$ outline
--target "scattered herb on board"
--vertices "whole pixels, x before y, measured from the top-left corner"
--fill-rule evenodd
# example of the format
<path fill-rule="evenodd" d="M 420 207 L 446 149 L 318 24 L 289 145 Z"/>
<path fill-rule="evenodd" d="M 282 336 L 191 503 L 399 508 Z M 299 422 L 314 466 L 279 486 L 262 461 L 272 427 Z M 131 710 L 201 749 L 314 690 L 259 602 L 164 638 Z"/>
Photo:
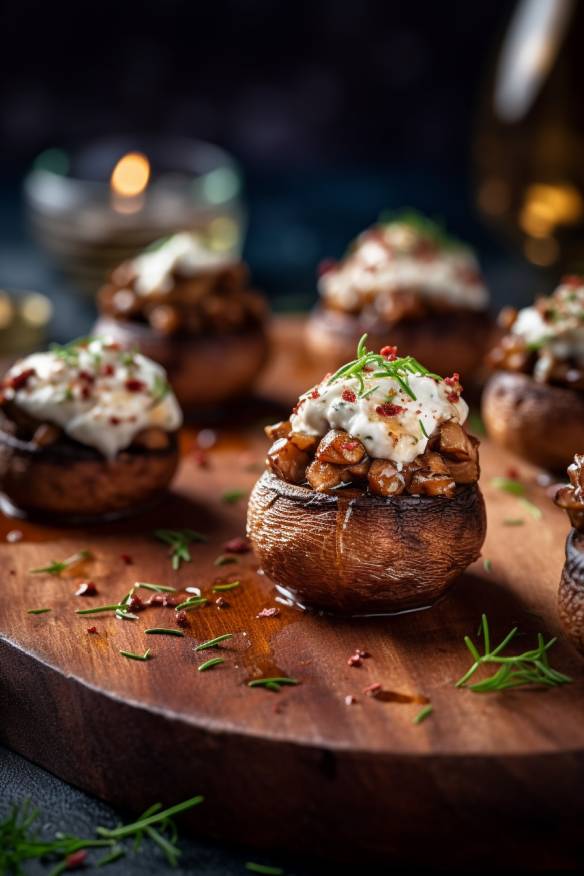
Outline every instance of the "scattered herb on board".
<path fill-rule="evenodd" d="M 172 568 L 177 571 L 183 562 L 191 562 L 192 558 L 190 553 L 189 546 L 193 543 L 203 543 L 207 542 L 207 538 L 201 533 L 188 529 L 177 530 L 159 529 L 154 532 L 155 537 L 169 546 L 169 553 L 171 557 Z"/>
<path fill-rule="evenodd" d="M 264 687 L 274 692 L 278 692 L 282 686 L 289 685 L 297 685 L 300 683 L 297 679 L 286 677 L 274 677 L 270 678 L 262 678 L 254 679 L 248 682 L 248 687 L 254 688 L 257 687 Z"/>
<path fill-rule="evenodd" d="M 205 671 L 213 667 L 224 663 L 226 661 L 222 658 L 216 657 L 218 658 L 212 658 L 206 661 L 198 666 L 198 671 L 200 672 Z"/>
<path fill-rule="evenodd" d="M 235 589 L 240 586 L 240 581 L 239 580 L 235 581 L 215 584 L 212 588 L 214 592 L 222 592 L 229 591 Z"/>
<path fill-rule="evenodd" d="M 234 504 L 244 498 L 247 494 L 245 490 L 237 489 L 233 489 L 224 492 L 221 497 L 223 502 L 229 504 Z"/>
<path fill-rule="evenodd" d="M 412 723 L 416 725 L 420 724 L 428 718 L 432 714 L 433 710 L 432 704 L 428 704 L 421 709 L 413 719 Z"/>
<path fill-rule="evenodd" d="M 513 628 L 495 648 L 491 648 L 490 630 L 487 617 L 483 613 L 481 621 L 484 654 L 480 654 L 469 636 L 465 636 L 464 641 L 473 658 L 474 662 L 467 672 L 456 682 L 456 687 L 467 687 L 475 693 L 484 693 L 528 686 L 542 686 L 553 687 L 572 682 L 570 677 L 553 669 L 549 664 L 548 652 L 557 640 L 553 638 L 546 643 L 542 634 L 538 634 L 538 642 L 537 647 L 517 655 L 505 656 L 501 654 L 514 638 L 517 632 L 517 627 Z M 468 685 L 469 681 L 479 668 L 489 664 L 495 665 L 499 667 L 494 674 L 476 683 Z"/>
<path fill-rule="evenodd" d="M 509 477 L 498 476 L 491 479 L 491 485 L 495 488 L 515 496 L 524 496 L 526 490 L 524 484 L 517 480 Z"/>
<path fill-rule="evenodd" d="M 151 649 L 149 648 L 142 654 L 132 652 L 125 650 L 119 650 L 119 654 L 129 659 L 140 661 L 147 661 L 150 657 L 151 653 Z"/>
<path fill-rule="evenodd" d="M 150 628 L 143 631 L 147 634 L 155 634 L 168 635 L 180 637 L 184 637 L 184 632 L 173 628 Z"/>
<path fill-rule="evenodd" d="M 82 550 L 61 561 L 53 561 L 47 566 L 35 568 L 30 570 L 30 574 L 47 574 L 55 576 L 59 576 L 64 571 L 86 560 L 93 559 L 93 554 L 88 550 Z"/>
<path fill-rule="evenodd" d="M 133 587 L 151 590 L 159 593 L 172 592 L 176 592 L 176 588 L 171 586 L 167 586 L 148 582 L 136 582 Z"/>
<path fill-rule="evenodd" d="M 249 872 L 257 874 L 263 874 L 263 876 L 284 876 L 284 871 L 281 867 L 265 865 L 253 862 L 245 862 L 245 869 Z"/>
<path fill-rule="evenodd" d="M 190 598 L 179 604 L 175 607 L 175 611 L 178 612 L 182 610 L 189 610 L 200 607 L 206 604 L 209 600 L 205 597 L 190 597 Z"/>
<path fill-rule="evenodd" d="M 238 563 L 238 559 L 235 556 L 222 554 L 218 556 L 214 561 L 214 566 L 223 566 Z"/>
<path fill-rule="evenodd" d="M 519 501 L 524 508 L 527 512 L 533 519 L 538 520 L 542 518 L 542 512 L 540 508 L 532 502 L 526 498 L 520 497 Z"/>
<path fill-rule="evenodd" d="M 374 378 L 383 377 L 392 378 L 401 386 L 402 390 L 415 401 L 416 397 L 408 381 L 411 375 L 427 376 L 439 380 L 443 380 L 440 376 L 429 371 L 415 359 L 411 356 L 390 358 L 367 350 L 366 346 L 367 334 L 364 334 L 359 341 L 357 349 L 357 358 L 344 365 L 328 379 L 328 385 L 339 379 L 355 378 L 359 383 L 359 398 L 366 392 L 365 381 L 365 376 Z"/>
<path fill-rule="evenodd" d="M 508 526 L 520 526 L 524 525 L 525 521 L 521 518 L 505 518 L 503 521 L 503 525 Z"/>
<path fill-rule="evenodd" d="M 75 613 L 79 615 L 88 615 L 95 614 L 112 611 L 120 610 L 124 608 L 124 604 L 116 603 L 118 604 L 110 604 L 97 607 L 90 608 L 84 609 L 77 609 Z"/>
<path fill-rule="evenodd" d="M 233 638 L 233 634 L 229 633 L 226 633 L 205 642 L 201 643 L 194 648 L 195 651 L 200 651 L 205 650 L 211 648 L 217 647 L 221 642 L 229 640 Z"/>
<path fill-rule="evenodd" d="M 491 572 L 493 567 L 492 564 L 492 560 L 486 557 L 483 561 L 483 566 L 485 571 L 489 573 Z"/>
<path fill-rule="evenodd" d="M 33 615 L 39 615 L 47 613 L 51 611 L 51 609 L 49 608 L 38 608 L 36 609 L 29 609 L 28 608 L 27 613 Z"/>

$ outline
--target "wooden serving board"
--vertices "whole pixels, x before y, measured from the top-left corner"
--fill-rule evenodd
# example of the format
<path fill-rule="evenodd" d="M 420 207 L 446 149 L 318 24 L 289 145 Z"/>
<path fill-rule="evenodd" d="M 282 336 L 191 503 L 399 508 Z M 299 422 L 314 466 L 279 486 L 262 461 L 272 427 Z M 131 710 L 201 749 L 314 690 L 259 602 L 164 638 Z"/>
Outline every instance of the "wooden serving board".
<path fill-rule="evenodd" d="M 257 423 L 217 430 L 206 468 L 199 465 L 194 430 L 186 431 L 182 465 L 168 501 L 146 516 L 98 528 L 63 531 L 2 518 L 2 532 L 22 530 L 19 544 L 0 542 L 0 740 L 74 785 L 120 806 L 139 811 L 157 799 L 168 805 L 200 792 L 207 797 L 188 822 L 195 832 L 270 848 L 286 847 L 340 858 L 381 856 L 388 862 L 476 868 L 503 861 L 509 866 L 570 867 L 582 860 L 581 826 L 584 809 L 584 661 L 562 637 L 555 608 L 568 522 L 535 481 L 535 470 L 482 441 L 481 456 L 489 528 L 483 556 L 493 563 L 489 572 L 479 560 L 441 603 L 428 611 L 387 618 L 343 620 L 304 613 L 277 602 L 273 584 L 259 573 L 252 553 L 239 556 L 233 565 L 214 565 L 227 540 L 244 533 L 246 501 L 230 504 L 221 499 L 226 490 L 250 490 L 261 469 L 266 443 Z M 538 632 L 561 637 L 551 654 L 553 665 L 575 678 L 573 684 L 551 690 L 479 695 L 452 686 L 470 664 L 463 636 L 475 636 L 482 611 L 488 614 L 494 636 L 502 638 L 514 624 L 520 627 L 522 644 L 529 647 Z M 201 588 L 210 605 L 192 612 L 185 639 L 144 635 L 146 627 L 173 626 L 173 608 L 150 607 L 133 623 L 105 615 L 83 618 L 74 609 L 117 601 L 138 580 Z M 298 349 L 298 323 L 288 320 L 276 324 L 274 362 L 261 390 L 267 399 L 288 404 L 314 379 L 314 369 Z M 164 546 L 151 533 L 160 527 L 197 529 L 209 535 L 209 544 L 192 546 L 193 562 L 173 572 Z M 512 468 L 516 469 L 543 516 L 535 520 L 516 498 L 491 487 L 491 478 Z M 89 549 L 96 557 L 75 575 L 31 575 L 29 570 L 81 550 Z M 276 693 L 247 687 L 248 680 L 271 674 L 293 676 L 302 683 Z M 193 645 L 228 631 L 235 636 L 219 651 L 193 652 Z M 217 608 L 213 583 L 235 580 L 241 586 L 223 594 L 229 606 Z M 81 577 L 93 579 L 100 594 L 88 599 L 72 595 Z M 145 663 L 124 659 L 118 649 L 142 652 L 149 645 L 154 657 Z M 433 703 L 433 715 L 417 726 L 411 722 L 426 699 Z M 219 653 L 226 663 L 200 674 L 196 666 Z M 372 655 L 356 668 L 346 662 L 357 647 Z M 280 607 L 277 618 L 257 618 L 262 607 Z M 379 681 L 381 697 L 366 696 L 364 688 Z M 29 615 L 28 608 L 51 607 L 49 614 Z M 508 518 L 524 520 L 523 526 L 505 524 Z"/>

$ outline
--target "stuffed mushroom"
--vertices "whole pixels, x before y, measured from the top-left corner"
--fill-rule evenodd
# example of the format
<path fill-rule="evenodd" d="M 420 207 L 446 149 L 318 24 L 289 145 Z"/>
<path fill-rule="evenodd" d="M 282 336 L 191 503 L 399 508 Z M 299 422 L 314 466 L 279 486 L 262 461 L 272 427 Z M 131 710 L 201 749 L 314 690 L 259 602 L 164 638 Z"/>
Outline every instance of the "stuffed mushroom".
<path fill-rule="evenodd" d="M 406 212 L 386 221 L 381 221 L 361 234 L 339 262 L 327 261 L 321 265 L 319 283 L 320 302 L 309 320 L 307 334 L 308 350 L 327 368 L 335 368 L 351 357 L 361 333 L 367 332 L 372 346 L 378 348 L 387 344 L 395 344 L 426 363 L 429 368 L 449 373 L 457 369 L 470 375 L 478 368 L 484 355 L 489 329 L 487 309 L 489 296 L 476 260 L 470 249 L 446 235 L 439 225 L 414 212 Z"/>
<path fill-rule="evenodd" d="M 162 495 L 172 479 L 178 463 L 177 433 L 182 421 L 181 411 L 161 367 L 140 354 L 126 352 L 109 339 L 94 338 L 54 347 L 48 352 L 35 353 L 16 363 L 7 373 L 2 383 L 0 402 L 0 487 L 5 508 L 14 513 L 45 517 L 63 523 L 115 518 L 142 510 Z"/>
<path fill-rule="evenodd" d="M 558 604 L 560 619 L 569 637 L 577 648 L 584 653 L 584 455 L 576 454 L 573 462 L 568 468 L 569 484 L 560 488 L 555 497 L 556 504 L 567 511 L 572 527 L 566 541 L 566 559 L 562 574 L 558 598 Z"/>
<path fill-rule="evenodd" d="M 185 410 L 214 407 L 249 390 L 263 367 L 268 351 L 266 328 L 267 310 L 264 298 L 250 287 L 247 266 L 206 249 L 196 235 L 184 232 L 175 235 L 115 269 L 97 296 L 100 316 L 95 329 L 96 334 L 108 335 L 127 349 L 136 348 L 164 366 L 179 401 Z"/>
<path fill-rule="evenodd" d="M 550 297 L 541 298 L 532 306 L 519 311 L 507 310 L 503 315 L 506 333 L 490 353 L 488 363 L 496 371 L 486 385 L 482 406 L 484 422 L 490 437 L 498 443 L 535 464 L 553 471 L 565 470 L 576 452 L 584 447 L 584 279 L 578 276 L 566 277 Z"/>
<path fill-rule="evenodd" d="M 394 613 L 431 606 L 480 553 L 486 530 L 485 507 L 479 487 L 478 441 L 462 428 L 468 413 L 458 373 L 443 379 L 409 356 L 399 357 L 394 347 L 384 347 L 378 355 L 367 351 L 362 338 L 356 359 L 302 394 L 289 419 L 266 429 L 271 442 L 265 471 L 254 487 L 248 509 L 248 533 L 262 568 L 284 593 L 300 605 L 347 615 Z"/>

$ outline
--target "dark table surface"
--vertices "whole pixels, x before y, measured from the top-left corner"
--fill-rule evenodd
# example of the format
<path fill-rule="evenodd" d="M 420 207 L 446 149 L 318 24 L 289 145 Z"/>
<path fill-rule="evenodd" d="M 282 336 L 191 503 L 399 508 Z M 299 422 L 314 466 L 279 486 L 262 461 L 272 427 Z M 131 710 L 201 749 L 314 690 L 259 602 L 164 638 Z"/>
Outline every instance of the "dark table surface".
<path fill-rule="evenodd" d="M 250 229 L 245 251 L 258 287 L 266 290 L 277 310 L 307 308 L 315 298 L 314 267 L 322 256 L 340 256 L 349 239 L 377 217 L 382 208 L 414 205 L 434 215 L 442 215 L 457 234 L 476 245 L 496 304 L 529 302 L 542 277 L 493 239 L 474 214 L 464 179 L 435 171 L 407 169 L 395 174 L 367 169 L 346 171 L 334 170 L 252 178 L 249 182 Z M 93 303 L 79 296 L 55 275 L 45 257 L 34 248 L 26 232 L 19 185 L 13 178 L 0 184 L 0 287 L 43 291 L 52 297 L 56 313 L 51 330 L 52 338 L 61 341 L 86 333 L 93 321 Z M 11 803 L 29 798 L 41 812 L 39 822 L 48 837 L 57 830 L 91 836 L 94 825 L 112 824 L 124 816 L 0 746 L 0 818 L 7 812 Z M 185 838 L 180 842 L 184 853 L 177 874 L 196 873 L 206 876 L 245 874 L 245 861 L 282 866 L 287 874 L 358 873 L 360 868 L 292 860 L 290 856 L 276 851 L 271 855 Z M 165 872 L 168 867 L 158 849 L 147 847 L 141 854 L 123 859 L 105 871 L 128 876 Z M 27 873 L 48 872 L 45 868 L 32 865 Z"/>

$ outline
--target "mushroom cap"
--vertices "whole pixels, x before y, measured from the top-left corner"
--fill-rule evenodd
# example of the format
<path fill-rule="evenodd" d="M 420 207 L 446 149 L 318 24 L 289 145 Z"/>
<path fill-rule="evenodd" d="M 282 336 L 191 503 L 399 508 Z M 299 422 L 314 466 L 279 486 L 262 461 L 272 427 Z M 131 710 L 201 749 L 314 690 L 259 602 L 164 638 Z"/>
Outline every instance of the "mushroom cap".
<path fill-rule="evenodd" d="M 187 410 L 201 407 L 218 405 L 249 390 L 266 362 L 268 354 L 268 340 L 264 326 L 251 327 L 222 334 L 187 334 L 168 336 L 142 323 L 118 320 L 108 316 L 100 316 L 94 328 L 94 334 L 108 336 L 125 348 L 130 349 L 135 348 L 164 367 L 179 403 Z"/>
<path fill-rule="evenodd" d="M 340 492 L 318 493 L 307 487 L 290 484 L 266 471 L 257 482 L 251 494 L 248 510 L 248 533 L 262 568 L 271 579 L 302 605 L 344 615 L 389 614 L 428 607 L 443 595 L 453 580 L 479 556 L 486 532 L 486 516 L 483 498 L 477 484 L 457 488 L 454 498 L 402 495 L 390 498 L 367 495 L 356 489 L 344 489 Z"/>
<path fill-rule="evenodd" d="M 521 373 L 500 371 L 494 374 L 486 385 L 482 402 L 482 415 L 488 434 L 494 441 L 534 464 L 553 471 L 565 471 L 576 453 L 584 450 L 584 393 L 575 390 L 537 382 L 531 376 Z"/>
<path fill-rule="evenodd" d="M 568 637 L 579 650 L 584 654 L 584 535 L 573 528 L 568 536 L 566 543 L 566 559 L 562 574 L 558 597 L 558 607 L 560 619 Z"/>
<path fill-rule="evenodd" d="M 368 347 L 376 350 L 386 345 L 391 344 L 422 362 L 429 370 L 441 374 L 450 374 L 457 371 L 467 378 L 479 369 L 485 353 L 491 329 L 488 315 L 483 311 L 464 309 L 435 313 L 416 319 L 399 321 L 393 325 L 384 324 L 381 320 L 375 325 L 366 324 L 357 316 L 317 306 L 310 315 L 306 329 L 307 345 L 313 356 L 321 362 L 325 370 L 334 370 L 354 358 L 357 344 L 364 331 L 368 333 Z"/>

